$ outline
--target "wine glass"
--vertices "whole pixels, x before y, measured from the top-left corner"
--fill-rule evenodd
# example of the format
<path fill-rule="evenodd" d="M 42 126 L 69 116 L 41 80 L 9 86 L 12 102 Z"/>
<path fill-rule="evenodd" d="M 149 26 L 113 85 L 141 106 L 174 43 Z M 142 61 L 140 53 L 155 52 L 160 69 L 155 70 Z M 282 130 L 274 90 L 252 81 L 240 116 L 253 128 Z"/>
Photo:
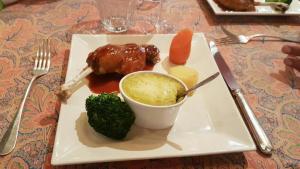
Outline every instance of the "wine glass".
<path fill-rule="evenodd" d="M 183 1 L 177 2 L 171 1 L 167 1 L 163 3 L 162 12 L 160 17 L 159 26 L 159 33 L 175 33 L 184 28 L 189 28 L 195 32 L 200 24 L 200 18 L 199 7 L 193 4 Z"/>
<path fill-rule="evenodd" d="M 130 10 L 129 6 L 131 0 L 95 0 L 97 9 L 98 9 L 100 15 L 101 21 L 101 23 L 106 30 L 110 32 L 117 33 L 119 33 L 124 32 L 128 30 L 128 20 L 127 15 Z"/>
<path fill-rule="evenodd" d="M 156 32 L 160 16 L 161 10 L 162 5 L 161 0 L 132 0 L 129 5 L 131 10 L 132 11 L 128 13 L 128 17 L 127 17 L 129 21 L 130 29 L 135 32 L 141 32 L 146 34 L 149 33 Z"/>

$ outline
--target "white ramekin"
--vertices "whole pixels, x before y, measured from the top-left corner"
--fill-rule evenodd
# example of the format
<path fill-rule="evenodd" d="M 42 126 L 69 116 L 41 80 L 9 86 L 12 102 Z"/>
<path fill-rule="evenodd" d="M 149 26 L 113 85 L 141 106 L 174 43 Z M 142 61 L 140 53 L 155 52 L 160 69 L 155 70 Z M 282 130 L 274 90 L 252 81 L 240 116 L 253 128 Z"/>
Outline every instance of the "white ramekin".
<path fill-rule="evenodd" d="M 148 73 L 157 74 L 171 78 L 172 78 L 179 82 L 187 91 L 187 87 L 182 81 L 175 77 L 170 75 L 157 72 L 149 71 L 139 71 L 137 72 L 131 73 L 127 75 L 122 78 L 119 84 L 119 87 L 121 94 L 125 101 L 131 108 L 135 114 L 136 118 L 135 120 L 135 124 L 141 127 L 151 129 L 164 129 L 169 127 L 173 125 L 175 121 L 180 108 L 182 104 L 186 101 L 187 97 L 187 96 L 179 102 L 175 104 L 166 106 L 155 106 L 142 103 L 138 102 L 127 96 L 123 89 L 122 85 L 124 80 L 130 76 L 137 74 L 144 74 Z"/>

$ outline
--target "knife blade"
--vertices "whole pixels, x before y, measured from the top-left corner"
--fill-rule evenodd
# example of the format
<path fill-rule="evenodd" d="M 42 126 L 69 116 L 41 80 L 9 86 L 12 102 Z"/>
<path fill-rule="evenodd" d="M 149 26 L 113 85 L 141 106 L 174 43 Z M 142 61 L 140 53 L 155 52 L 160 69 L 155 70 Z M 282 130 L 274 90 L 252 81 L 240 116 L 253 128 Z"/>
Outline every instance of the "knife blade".
<path fill-rule="evenodd" d="M 241 111 L 243 114 L 248 124 L 250 130 L 252 134 L 257 146 L 258 146 L 259 150 L 265 154 L 272 154 L 273 148 L 273 147 L 269 139 L 262 128 L 257 119 L 251 108 L 244 97 L 242 92 L 238 84 L 235 80 L 228 66 L 221 55 L 217 47 L 213 41 L 209 41 L 209 45 L 211 52 L 224 79 L 232 94 L 236 100 L 238 105 L 242 111 Z"/>

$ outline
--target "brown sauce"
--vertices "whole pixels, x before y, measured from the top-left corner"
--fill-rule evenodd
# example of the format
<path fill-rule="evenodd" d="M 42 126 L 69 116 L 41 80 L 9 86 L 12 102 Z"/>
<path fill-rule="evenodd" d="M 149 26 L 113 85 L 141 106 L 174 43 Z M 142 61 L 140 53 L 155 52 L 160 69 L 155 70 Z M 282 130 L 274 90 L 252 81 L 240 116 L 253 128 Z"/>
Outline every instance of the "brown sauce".
<path fill-rule="evenodd" d="M 93 73 L 87 77 L 87 78 L 89 82 L 88 85 L 89 89 L 94 93 L 101 94 L 99 93 L 104 93 L 119 92 L 119 81 L 121 80 L 122 76 L 122 75 L 117 74 L 113 74 L 97 75 Z"/>
<path fill-rule="evenodd" d="M 100 75 L 98 75 L 94 73 L 92 73 L 87 77 L 88 81 L 88 86 L 89 88 L 92 92 L 97 94 L 104 93 L 119 92 L 119 83 L 123 76 L 119 74 L 115 73 Z M 146 65 L 144 69 L 145 70 L 152 70 L 154 65 Z"/>
<path fill-rule="evenodd" d="M 144 69 L 145 70 L 153 70 L 154 65 L 150 64 L 147 64 Z"/>

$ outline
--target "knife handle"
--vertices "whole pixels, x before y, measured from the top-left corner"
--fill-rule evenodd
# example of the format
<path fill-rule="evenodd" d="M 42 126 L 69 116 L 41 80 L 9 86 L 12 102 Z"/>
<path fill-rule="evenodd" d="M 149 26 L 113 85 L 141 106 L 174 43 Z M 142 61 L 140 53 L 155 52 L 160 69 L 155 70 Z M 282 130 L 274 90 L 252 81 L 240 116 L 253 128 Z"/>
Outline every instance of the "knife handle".
<path fill-rule="evenodd" d="M 262 152 L 265 154 L 272 154 L 273 147 L 269 139 L 262 128 L 257 119 L 255 115 L 250 107 L 247 102 L 243 95 L 243 94 L 240 89 L 237 89 L 233 91 L 233 95 L 235 96 L 238 103 L 244 114 L 244 116 L 254 137 L 254 139 L 257 145 L 261 151 Z"/>

